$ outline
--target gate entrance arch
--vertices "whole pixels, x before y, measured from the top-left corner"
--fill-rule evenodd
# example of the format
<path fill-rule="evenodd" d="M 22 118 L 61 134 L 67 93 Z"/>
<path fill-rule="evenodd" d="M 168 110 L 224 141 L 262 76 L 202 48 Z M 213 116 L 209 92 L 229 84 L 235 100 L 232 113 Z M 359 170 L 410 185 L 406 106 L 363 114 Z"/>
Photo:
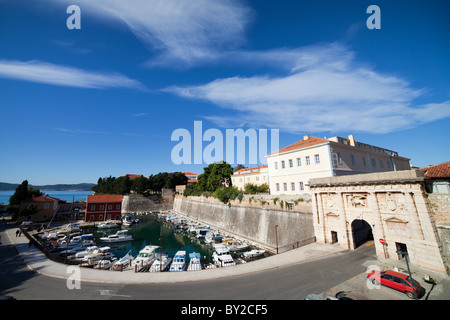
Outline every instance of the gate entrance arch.
<path fill-rule="evenodd" d="M 372 228 L 368 222 L 364 220 L 359 219 L 355 219 L 351 224 L 352 235 L 354 248 L 355 249 L 368 241 L 372 241 L 374 239 L 372 231 Z"/>

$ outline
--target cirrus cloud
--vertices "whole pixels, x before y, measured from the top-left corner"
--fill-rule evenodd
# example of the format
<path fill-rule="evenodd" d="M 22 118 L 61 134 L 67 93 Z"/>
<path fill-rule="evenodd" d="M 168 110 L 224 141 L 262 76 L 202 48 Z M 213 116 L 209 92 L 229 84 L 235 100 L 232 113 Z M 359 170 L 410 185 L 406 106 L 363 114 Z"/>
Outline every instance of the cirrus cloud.
<path fill-rule="evenodd" d="M 218 79 L 209 83 L 195 86 L 165 88 L 164 90 L 186 98 L 203 100 L 233 111 L 233 115 L 229 117 L 212 116 L 207 118 L 223 125 L 227 123 L 232 126 L 238 118 L 239 123 L 245 122 L 252 127 L 274 127 L 293 133 L 355 130 L 363 132 L 386 133 L 413 127 L 450 116 L 450 101 L 415 105 L 414 100 L 424 94 L 424 90 L 412 88 L 407 81 L 395 76 L 378 72 L 367 66 L 356 62 L 354 53 L 343 46 L 335 44 L 322 45 L 293 49 L 278 49 L 273 51 L 236 53 L 248 60 L 254 57 L 254 61 L 265 61 L 269 64 L 276 64 L 284 67 L 287 72 L 282 76 L 273 76 L 269 75 Z"/>

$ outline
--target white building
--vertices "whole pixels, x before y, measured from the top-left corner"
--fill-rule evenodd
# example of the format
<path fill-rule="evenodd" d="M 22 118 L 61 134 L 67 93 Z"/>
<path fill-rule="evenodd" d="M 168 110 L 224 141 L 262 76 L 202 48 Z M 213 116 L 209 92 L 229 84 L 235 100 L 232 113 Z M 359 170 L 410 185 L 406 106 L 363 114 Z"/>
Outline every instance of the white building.
<path fill-rule="evenodd" d="M 269 187 L 271 194 L 280 194 L 295 195 L 309 192 L 309 180 L 313 178 L 329 177 L 354 174 L 406 170 L 410 169 L 409 159 L 398 156 L 397 152 L 390 150 L 355 141 L 354 136 L 349 134 L 348 138 L 334 137 L 328 139 L 306 136 L 301 140 L 266 156 L 268 165 Z"/>
<path fill-rule="evenodd" d="M 256 185 L 261 185 L 265 183 L 267 184 L 269 183 L 268 166 L 268 165 L 250 168 L 246 168 L 235 171 L 231 177 L 232 185 L 236 187 L 241 190 L 244 190 L 245 185 L 250 183 Z"/>

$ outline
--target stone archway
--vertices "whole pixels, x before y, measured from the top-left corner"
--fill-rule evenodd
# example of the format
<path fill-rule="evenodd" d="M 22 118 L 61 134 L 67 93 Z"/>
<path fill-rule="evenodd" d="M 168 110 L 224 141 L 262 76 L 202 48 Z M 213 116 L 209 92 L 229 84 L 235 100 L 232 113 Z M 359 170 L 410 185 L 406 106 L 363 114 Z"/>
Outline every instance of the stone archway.
<path fill-rule="evenodd" d="M 374 239 L 373 235 L 372 228 L 368 222 L 364 220 L 358 219 L 353 220 L 353 221 L 351 225 L 353 242 L 354 248 L 355 249 L 368 241 L 372 241 Z"/>

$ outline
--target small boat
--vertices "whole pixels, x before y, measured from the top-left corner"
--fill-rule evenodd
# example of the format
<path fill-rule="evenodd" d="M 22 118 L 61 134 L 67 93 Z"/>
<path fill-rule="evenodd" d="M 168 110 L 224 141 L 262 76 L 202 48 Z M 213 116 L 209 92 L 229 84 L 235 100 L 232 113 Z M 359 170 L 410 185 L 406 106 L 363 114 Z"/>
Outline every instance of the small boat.
<path fill-rule="evenodd" d="M 87 261 L 89 264 L 93 264 L 101 260 L 110 259 L 111 259 L 115 256 L 109 251 L 111 249 L 108 247 L 102 247 L 93 251 L 92 253 L 88 254 L 82 258 L 83 261 Z"/>
<path fill-rule="evenodd" d="M 130 226 L 138 223 L 139 221 L 139 219 L 134 219 L 132 216 L 128 215 L 123 219 L 122 224 L 124 226 Z"/>
<path fill-rule="evenodd" d="M 100 223 L 97 227 L 97 228 L 104 229 L 108 229 L 117 228 L 121 226 L 116 222 L 111 220 L 109 220 L 107 221 L 102 223 Z"/>
<path fill-rule="evenodd" d="M 156 246 L 148 245 L 141 250 L 139 252 L 138 256 L 132 262 L 132 267 L 136 266 L 141 267 L 141 268 L 150 264 L 154 262 L 156 257 L 156 255 L 155 250 L 160 247 Z"/>
<path fill-rule="evenodd" d="M 113 264 L 113 261 L 108 259 L 106 259 L 98 262 L 94 267 L 94 269 L 96 269 L 107 270 L 111 268 Z"/>
<path fill-rule="evenodd" d="M 112 269 L 115 270 L 119 270 L 121 271 L 127 268 L 130 264 L 133 258 L 131 254 L 131 249 L 127 254 L 120 259 L 114 262 L 112 266 Z"/>
<path fill-rule="evenodd" d="M 172 260 L 172 258 L 170 258 L 167 252 L 159 252 L 161 253 L 157 253 L 155 259 L 154 263 L 152 264 L 149 270 L 149 272 L 156 272 L 165 271 L 171 262 Z"/>
<path fill-rule="evenodd" d="M 200 253 L 194 252 L 189 254 L 190 261 L 188 266 L 187 271 L 193 271 L 202 270 L 201 260 L 200 257 Z"/>
<path fill-rule="evenodd" d="M 117 234 L 106 236 L 108 237 L 102 237 L 101 236 L 100 241 L 110 243 L 123 242 L 130 241 L 134 240 L 132 236 L 127 234 L 128 230 L 120 230 L 115 233 Z"/>
<path fill-rule="evenodd" d="M 213 253 L 213 258 L 215 263 L 218 267 L 222 267 L 233 266 L 236 264 L 234 260 L 230 254 L 229 250 L 226 245 L 220 244 L 215 244 L 214 246 L 215 250 Z"/>
<path fill-rule="evenodd" d="M 244 242 L 236 240 L 232 240 L 232 241 L 225 242 L 225 243 L 230 251 L 231 252 L 241 251 L 246 250 L 250 247 L 250 245 Z"/>
<path fill-rule="evenodd" d="M 186 269 L 186 251 L 183 251 L 181 250 L 176 253 L 169 270 L 171 272 L 178 272 L 185 271 Z"/>
<path fill-rule="evenodd" d="M 100 248 L 98 247 L 94 245 L 95 246 L 90 246 L 84 249 L 86 250 L 78 252 L 75 254 L 75 258 L 77 259 L 81 259 L 85 257 L 87 255 L 92 253 L 96 250 Z"/>
<path fill-rule="evenodd" d="M 265 250 L 257 249 L 253 249 L 253 250 L 246 252 L 243 253 L 244 257 L 247 258 L 252 258 L 263 255 L 265 252 Z"/>

